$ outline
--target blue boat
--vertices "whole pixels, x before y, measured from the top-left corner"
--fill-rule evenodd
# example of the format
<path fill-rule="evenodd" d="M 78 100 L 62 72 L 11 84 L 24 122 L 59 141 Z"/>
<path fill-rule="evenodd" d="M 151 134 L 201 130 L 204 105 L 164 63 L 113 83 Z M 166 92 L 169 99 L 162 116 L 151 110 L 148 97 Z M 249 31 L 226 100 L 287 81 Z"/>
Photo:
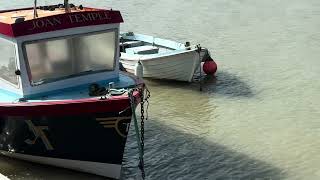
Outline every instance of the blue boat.
<path fill-rule="evenodd" d="M 49 165 L 72 169 L 118 179 L 120 175 L 123 154 L 130 123 L 135 113 L 135 107 L 144 100 L 145 86 L 142 80 L 134 76 L 119 71 L 119 27 L 123 20 L 119 11 L 60 4 L 49 6 L 0 11 L 0 149 L 0 153 L 7 156 Z M 143 149 L 142 143 L 138 137 L 138 147 Z M 136 130 L 139 134 L 137 121 L 134 117 Z M 139 159 L 143 162 L 142 154 Z"/>

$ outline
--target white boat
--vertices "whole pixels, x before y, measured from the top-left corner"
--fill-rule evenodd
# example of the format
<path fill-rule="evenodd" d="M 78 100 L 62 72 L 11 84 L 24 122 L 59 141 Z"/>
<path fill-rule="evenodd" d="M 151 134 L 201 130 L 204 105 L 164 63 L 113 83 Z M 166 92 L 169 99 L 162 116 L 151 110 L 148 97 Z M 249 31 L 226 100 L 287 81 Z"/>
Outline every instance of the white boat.
<path fill-rule="evenodd" d="M 120 34 L 120 48 L 121 54 L 120 61 L 124 69 L 130 73 L 134 73 L 136 65 L 140 61 L 143 67 L 143 77 L 158 79 L 164 79 L 191 82 L 195 73 L 199 68 L 200 63 L 205 60 L 209 57 L 209 53 L 207 49 L 203 48 L 199 45 L 192 47 L 188 41 L 184 44 L 169 40 L 158 38 L 151 36 L 128 32 Z"/>

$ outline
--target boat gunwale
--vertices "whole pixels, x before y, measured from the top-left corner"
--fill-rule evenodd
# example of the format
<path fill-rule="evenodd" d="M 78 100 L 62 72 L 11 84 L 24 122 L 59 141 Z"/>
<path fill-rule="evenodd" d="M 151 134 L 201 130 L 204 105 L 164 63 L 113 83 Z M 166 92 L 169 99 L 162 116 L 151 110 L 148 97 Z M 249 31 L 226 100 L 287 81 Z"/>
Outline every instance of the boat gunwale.
<path fill-rule="evenodd" d="M 149 55 L 133 54 L 134 55 L 129 54 L 127 57 L 129 58 L 123 58 L 123 56 L 121 55 L 120 60 L 137 61 L 150 61 L 157 60 L 161 58 L 165 58 L 171 56 L 179 55 L 189 53 L 194 52 L 198 49 L 192 48 L 194 49 L 186 50 L 180 49 L 171 51 L 167 53 L 147 54 Z M 127 54 L 128 53 L 121 52 L 121 54 Z M 133 59 L 136 58 L 138 59 Z"/>

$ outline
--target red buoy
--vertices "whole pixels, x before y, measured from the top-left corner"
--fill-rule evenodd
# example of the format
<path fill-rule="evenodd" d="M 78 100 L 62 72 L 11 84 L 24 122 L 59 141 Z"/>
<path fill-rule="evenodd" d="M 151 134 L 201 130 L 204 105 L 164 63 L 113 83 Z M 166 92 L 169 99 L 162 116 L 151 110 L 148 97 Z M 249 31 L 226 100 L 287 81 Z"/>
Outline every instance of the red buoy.
<path fill-rule="evenodd" d="M 217 65 L 211 57 L 207 58 L 209 59 L 206 59 L 203 65 L 203 71 L 208 75 L 214 75 L 216 73 L 217 69 Z"/>

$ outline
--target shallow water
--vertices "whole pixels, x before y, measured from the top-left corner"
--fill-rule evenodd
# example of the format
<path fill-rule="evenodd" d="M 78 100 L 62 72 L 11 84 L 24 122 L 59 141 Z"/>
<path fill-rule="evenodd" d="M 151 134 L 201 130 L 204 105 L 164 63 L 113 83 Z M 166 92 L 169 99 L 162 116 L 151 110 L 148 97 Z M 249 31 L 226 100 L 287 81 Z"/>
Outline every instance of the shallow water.
<path fill-rule="evenodd" d="M 219 70 L 216 78 L 207 78 L 203 92 L 199 92 L 197 83 L 190 84 L 155 81 L 146 81 L 152 94 L 149 113 L 150 118 L 146 125 L 146 137 L 145 152 L 146 170 L 148 179 L 290 179 L 320 179 L 320 108 L 320 52 L 320 1 L 316 0 L 279 0 L 265 1 L 243 0 L 236 1 L 218 0 L 187 1 L 181 0 L 171 1 L 167 0 L 153 1 L 142 0 L 102 1 L 95 0 L 89 1 L 74 1 L 72 2 L 101 7 L 111 7 L 122 10 L 125 22 L 121 27 L 123 31 L 132 31 L 170 39 L 182 42 L 189 41 L 198 43 L 210 49 L 219 66 Z M 12 179 L 102 179 L 101 177 L 55 168 L 31 164 L 0 157 L 0 172 Z M 123 179 L 139 179 L 140 173 L 136 166 L 138 162 L 134 134 L 131 134 L 128 141 L 124 160 Z M 0 2 L 0 9 L 33 5 L 31 0 L 16 1 Z M 42 4 L 52 2 L 41 0 Z M 63 1 L 51 1 L 59 3 Z"/>

